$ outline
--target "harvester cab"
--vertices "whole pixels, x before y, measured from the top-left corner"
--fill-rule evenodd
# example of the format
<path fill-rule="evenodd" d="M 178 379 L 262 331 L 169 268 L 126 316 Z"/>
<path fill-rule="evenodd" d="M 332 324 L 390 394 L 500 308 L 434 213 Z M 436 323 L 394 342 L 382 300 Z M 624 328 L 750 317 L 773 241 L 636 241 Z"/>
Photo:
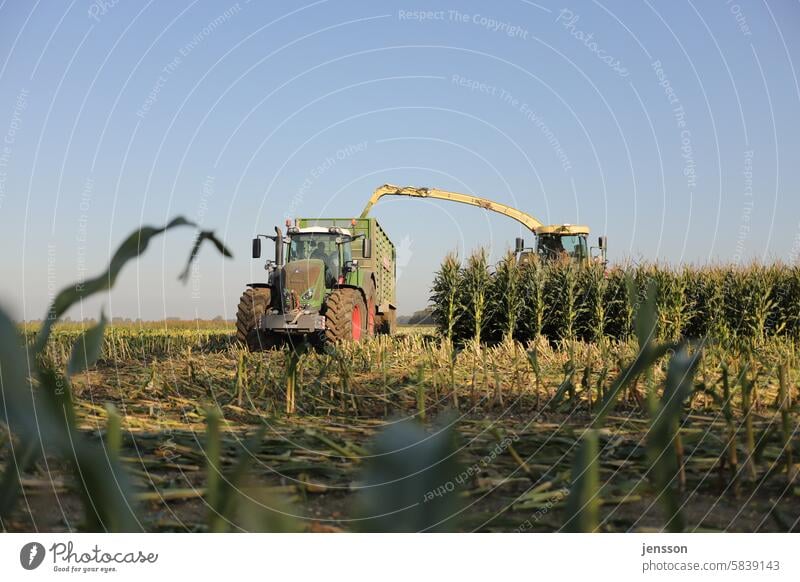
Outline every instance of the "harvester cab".
<path fill-rule="evenodd" d="M 531 248 L 526 248 L 524 238 L 517 238 L 515 250 L 519 264 L 523 264 L 536 258 L 540 261 L 553 261 L 564 260 L 573 261 L 579 264 L 594 263 L 607 264 L 607 252 L 606 237 L 599 237 L 597 246 L 589 245 L 589 228 L 581 225 L 562 224 L 564 225 L 549 225 L 536 228 L 536 246 Z"/>

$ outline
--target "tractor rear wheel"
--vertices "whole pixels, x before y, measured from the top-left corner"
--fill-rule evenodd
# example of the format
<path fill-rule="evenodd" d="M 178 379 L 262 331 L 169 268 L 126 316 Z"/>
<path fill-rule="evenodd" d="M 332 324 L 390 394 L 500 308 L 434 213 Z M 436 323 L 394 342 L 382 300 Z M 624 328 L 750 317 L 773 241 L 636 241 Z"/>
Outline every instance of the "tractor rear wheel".
<path fill-rule="evenodd" d="M 388 335 L 395 335 L 397 327 L 396 310 L 389 307 L 389 310 L 382 314 L 376 315 L 375 326 L 376 333 Z"/>
<path fill-rule="evenodd" d="M 257 329 L 261 318 L 266 312 L 271 300 L 271 290 L 266 288 L 249 288 L 242 294 L 237 311 L 237 339 L 248 347 L 252 351 L 260 351 L 274 348 L 280 345 L 279 339 L 273 334 L 262 332 Z"/>
<path fill-rule="evenodd" d="M 333 291 L 325 303 L 324 312 L 326 322 L 325 341 L 332 343 L 339 341 L 360 341 L 368 335 L 368 317 L 366 304 L 360 291 L 356 289 L 346 288 L 341 288 Z"/>
<path fill-rule="evenodd" d="M 397 330 L 397 316 L 396 309 L 390 308 L 386 314 L 385 319 L 386 333 L 391 336 L 395 335 Z"/>

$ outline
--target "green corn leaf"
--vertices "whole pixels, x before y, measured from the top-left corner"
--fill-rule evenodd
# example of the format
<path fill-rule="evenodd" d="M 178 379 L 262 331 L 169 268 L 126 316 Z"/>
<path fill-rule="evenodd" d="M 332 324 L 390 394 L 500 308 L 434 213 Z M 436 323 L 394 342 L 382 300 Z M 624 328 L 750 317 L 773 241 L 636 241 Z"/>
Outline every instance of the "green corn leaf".
<path fill-rule="evenodd" d="M 31 397 L 32 388 L 27 376 L 28 362 L 26 355 L 20 344 L 20 339 L 18 331 L 14 323 L 2 309 L 0 309 L 0 390 L 2 394 L 0 401 L 0 416 L 8 425 L 12 433 L 22 430 L 31 423 L 31 419 L 35 418 L 34 401 Z"/>
<path fill-rule="evenodd" d="M 223 530 L 224 526 L 220 504 L 222 485 L 220 420 L 221 416 L 217 408 L 208 408 L 206 412 L 206 474 L 207 481 L 206 488 L 206 501 L 208 508 L 209 531 L 218 532 Z"/>
<path fill-rule="evenodd" d="M 22 348 L 16 327 L 7 315 L 0 309 L 0 414 L 11 432 L 20 441 L 23 454 L 19 466 L 8 466 L 0 482 L 0 517 L 5 517 L 13 508 L 15 499 L 19 492 L 19 474 L 29 469 L 41 454 L 57 453 L 73 465 L 85 511 L 85 529 L 100 531 L 134 531 L 141 529 L 133 506 L 131 486 L 119 460 L 121 440 L 118 415 L 109 408 L 108 449 L 106 453 L 76 428 L 69 377 L 84 370 L 95 362 L 100 355 L 106 321 L 103 313 L 99 323 L 84 333 L 73 346 L 65 377 L 40 358 L 29 358 Z M 195 225 L 179 216 L 162 227 L 142 227 L 125 239 L 114 254 L 106 271 L 96 277 L 62 289 L 55 298 L 37 335 L 33 348 L 34 357 L 43 354 L 54 324 L 74 304 L 98 292 L 112 288 L 125 263 L 143 254 L 152 238 L 174 227 Z M 233 255 L 211 231 L 203 231 L 199 235 L 190 255 L 184 272 L 188 272 L 203 240 L 210 240 L 225 257 Z M 36 372 L 39 386 L 34 386 L 31 380 L 32 371 Z"/>
<path fill-rule="evenodd" d="M 597 530 L 600 503 L 599 492 L 598 443 L 597 430 L 587 430 L 583 436 L 573 463 L 572 472 L 572 482 L 565 509 L 566 517 L 562 530 L 568 532 L 593 532 Z"/>
<path fill-rule="evenodd" d="M 662 345 L 646 346 L 644 350 L 639 352 L 634 361 L 622 370 L 612 383 L 603 400 L 592 423 L 591 428 L 601 428 L 607 415 L 612 412 L 619 397 L 631 382 L 677 345 L 671 343 Z"/>
<path fill-rule="evenodd" d="M 406 420 L 393 423 L 378 436 L 372 448 L 372 454 L 365 464 L 357 502 L 357 526 L 361 531 L 378 532 L 450 531 L 455 529 L 460 506 L 459 492 L 467 477 L 456 458 L 456 432 L 451 426 L 429 433 L 417 422 Z"/>
<path fill-rule="evenodd" d="M 125 532 L 135 532 L 143 530 L 137 518 L 137 508 L 133 501 L 133 490 L 126 471 L 117 459 L 106 457 L 100 447 L 93 443 L 89 443 L 82 434 L 74 434 L 71 442 L 75 443 L 71 454 L 66 451 L 62 454 L 73 462 L 75 473 L 79 476 L 86 522 L 83 527 L 90 531 Z"/>
<path fill-rule="evenodd" d="M 190 226 L 194 224 L 181 217 L 177 217 L 163 227 L 142 227 L 127 237 L 114 254 L 107 270 L 96 277 L 65 288 L 60 291 L 53 302 L 38 334 L 35 347 L 35 352 L 41 352 L 46 343 L 54 323 L 74 304 L 98 292 L 112 288 L 120 272 L 127 262 L 143 253 L 147 248 L 152 238 L 172 228 L 180 226 Z"/>
<path fill-rule="evenodd" d="M 247 440 L 239 453 L 237 462 L 232 471 L 222 478 L 219 486 L 217 503 L 219 508 L 219 515 L 215 516 L 214 525 L 217 531 L 223 530 L 226 523 L 233 523 L 236 518 L 238 508 L 247 496 L 242 492 L 247 471 L 252 465 L 254 456 L 263 441 L 266 428 L 262 425 L 251 438 Z M 251 516 L 256 522 L 269 520 L 263 519 L 255 519 L 256 516 Z M 264 513 L 264 507 L 261 512 L 253 507 L 251 511 L 255 510 L 260 514 Z"/>
<path fill-rule="evenodd" d="M 190 254 L 184 269 L 179 276 L 179 280 L 185 283 L 189 278 L 191 266 L 196 258 L 198 254 L 203 241 L 207 240 L 211 242 L 220 253 L 225 257 L 232 258 L 233 255 L 220 239 L 218 239 L 213 231 L 201 231 L 198 236 L 190 252 Z"/>
<path fill-rule="evenodd" d="M 74 304 L 98 292 L 112 288 L 120 272 L 127 262 L 141 255 L 147 248 L 152 238 L 176 227 L 196 225 L 182 217 L 177 217 L 162 227 L 145 226 L 137 230 L 127 237 L 114 254 L 107 270 L 98 276 L 80 283 L 66 287 L 59 292 L 50 308 L 38 334 L 35 346 L 35 351 L 40 353 L 46 343 L 54 323 Z M 226 257 L 233 256 L 222 242 L 210 231 L 204 231 L 199 234 L 194 246 L 191 251 L 183 274 L 188 273 L 192 262 L 196 257 L 203 240 L 210 240 L 219 251 Z"/>
<path fill-rule="evenodd" d="M 650 344 L 656 339 L 658 316 L 657 304 L 658 288 L 655 281 L 651 281 L 647 289 L 646 298 L 644 304 L 640 305 L 635 316 L 635 326 L 637 338 L 641 349 Z"/>
<path fill-rule="evenodd" d="M 91 366 L 96 362 L 100 355 L 102 347 L 104 334 L 107 323 L 105 314 L 101 312 L 101 317 L 99 323 L 86 331 L 82 336 L 78 338 L 74 344 L 69 362 L 67 368 L 67 374 L 71 376 L 79 373 Z"/>
<path fill-rule="evenodd" d="M 113 459 L 119 460 L 122 441 L 121 418 L 114 404 L 108 403 L 106 409 L 108 415 L 105 442 L 109 456 Z"/>
<path fill-rule="evenodd" d="M 47 449 L 61 442 L 63 434 L 64 415 L 58 416 L 56 402 L 60 402 L 66 396 L 67 390 L 64 382 L 53 386 L 46 382 L 37 389 L 30 380 L 29 372 L 34 368 L 34 364 L 29 361 L 20 343 L 20 338 L 14 322 L 0 308 L 0 417 L 7 425 L 10 432 L 15 435 L 24 443 L 38 443 L 38 447 Z M 45 400 L 43 397 L 48 395 L 54 398 Z"/>
<path fill-rule="evenodd" d="M 0 520 L 4 519 L 11 513 L 15 506 L 16 500 L 21 490 L 20 479 L 21 475 L 31 469 L 36 459 L 38 459 L 38 452 L 37 447 L 33 442 L 29 442 L 21 449 L 15 450 L 15 456 L 10 458 L 10 462 L 7 463 L 5 470 L 0 480 Z"/>
<path fill-rule="evenodd" d="M 646 445 L 651 465 L 651 478 L 667 516 L 667 530 L 675 532 L 684 531 L 684 521 L 676 482 L 679 470 L 678 460 L 675 445 L 678 434 L 680 418 L 685 401 L 692 391 L 694 375 L 699 363 L 700 351 L 690 355 L 684 345 L 671 359 L 668 367 L 666 383 L 657 415 L 654 419 L 647 436 Z"/>

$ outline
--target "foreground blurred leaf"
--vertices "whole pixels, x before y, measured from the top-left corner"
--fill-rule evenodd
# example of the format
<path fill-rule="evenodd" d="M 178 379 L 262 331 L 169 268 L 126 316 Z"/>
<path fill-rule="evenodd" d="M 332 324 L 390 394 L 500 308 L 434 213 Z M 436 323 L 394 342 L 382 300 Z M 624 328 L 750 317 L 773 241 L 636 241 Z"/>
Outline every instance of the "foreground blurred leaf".
<path fill-rule="evenodd" d="M 375 532 L 455 531 L 460 504 L 458 493 L 470 472 L 462 470 L 457 458 L 456 432 L 451 426 L 429 434 L 417 421 L 405 420 L 393 424 L 377 437 L 364 467 L 356 508 L 358 519 L 356 526 L 360 531 Z"/>
<path fill-rule="evenodd" d="M 679 436 L 679 425 L 684 403 L 692 391 L 693 380 L 700 356 L 700 352 L 690 355 L 686 347 L 682 347 L 670 360 L 665 387 L 658 411 L 649 430 L 646 442 L 647 451 L 650 459 L 652 480 L 667 515 L 667 530 L 674 532 L 684 531 L 684 523 L 676 480 L 680 469 L 680 462 L 676 449 L 676 440 Z"/>
<path fill-rule="evenodd" d="M 162 227 L 142 227 L 127 237 L 114 254 L 106 271 L 96 277 L 65 288 L 59 292 L 50 308 L 37 337 L 35 351 L 40 353 L 46 343 L 54 323 L 75 303 L 100 291 L 110 289 L 114 284 L 121 270 L 128 261 L 142 254 L 147 248 L 151 239 L 155 236 L 175 227 L 193 225 L 183 217 L 177 217 Z"/>
<path fill-rule="evenodd" d="M 75 303 L 98 292 L 112 288 L 120 272 L 127 262 L 141 255 L 147 248 L 152 238 L 170 229 L 181 226 L 197 226 L 183 217 L 177 217 L 162 227 L 145 226 L 134 232 L 125 239 L 114 254 L 106 271 L 96 277 L 62 289 L 56 297 L 48 312 L 37 337 L 35 351 L 40 353 L 46 343 L 54 323 Z M 196 257 L 203 240 L 210 240 L 219 251 L 226 257 L 232 257 L 230 251 L 216 237 L 213 232 L 203 231 L 199 235 L 189 256 L 183 273 L 187 273 L 191 264 Z"/>
<path fill-rule="evenodd" d="M 229 258 L 233 257 L 232 253 L 227 248 L 222 241 L 217 238 L 213 231 L 201 231 L 198 236 L 192 248 L 188 259 L 184 269 L 179 278 L 179 280 L 185 283 L 188 279 L 190 272 L 191 266 L 198 254 L 203 241 L 208 240 L 213 243 L 213 244 L 222 255 Z"/>
<path fill-rule="evenodd" d="M 622 370 L 610 387 L 603 400 L 597 414 L 592 423 L 591 427 L 596 429 L 602 427 L 605 418 L 614 408 L 616 402 L 626 386 L 647 370 L 669 351 L 676 348 L 678 344 L 670 343 L 657 345 L 653 340 L 656 334 L 657 316 L 656 302 L 657 294 L 657 287 L 652 282 L 648 288 L 645 302 L 638 307 L 634 317 L 634 322 L 639 345 L 639 351 L 634 361 Z M 630 303 L 634 305 L 635 299 L 638 295 L 638 290 L 632 278 L 627 275 L 626 282 Z"/>
<path fill-rule="evenodd" d="M 568 532 L 595 532 L 599 522 L 598 518 L 600 501 L 599 496 L 598 440 L 597 430 L 587 430 L 581 440 L 578 451 L 573 461 L 571 486 L 565 509 L 566 518 L 562 530 Z"/>
<path fill-rule="evenodd" d="M 60 317 L 75 303 L 98 292 L 112 288 L 124 265 L 144 252 L 152 238 L 174 227 L 194 224 L 179 216 L 162 227 L 142 227 L 126 238 L 114 254 L 106 271 L 96 277 L 62 289 L 52 303 L 36 337 L 31 358 L 22 349 L 18 330 L 5 313 L 0 310 L 0 416 L 14 437 L 18 439 L 24 452 L 20 467 L 8 465 L 0 483 L 0 519 L 13 510 L 13 502 L 19 491 L 19 475 L 31 467 L 39 455 L 58 454 L 72 463 L 84 505 L 86 530 L 133 531 L 140 528 L 132 503 L 131 487 L 117 457 L 119 425 L 114 418 L 110 425 L 112 441 L 110 451 L 88 441 L 86 435 L 77 430 L 68 377 L 84 370 L 95 362 L 100 354 L 106 322 L 104 314 L 99 324 L 90 329 L 74 344 L 65 377 L 45 359 L 45 349 L 53 327 Z M 210 231 L 202 231 L 187 261 L 185 272 L 189 270 L 203 240 L 210 240 L 224 256 L 233 256 Z M 38 386 L 33 385 L 34 370 Z"/>
<path fill-rule="evenodd" d="M 39 392 L 34 389 L 30 379 L 31 365 L 20 343 L 20 338 L 17 328 L 4 311 L 0 310 L 0 393 L 0 421 L 5 422 L 12 434 L 23 441 L 37 441 L 41 438 L 46 443 L 56 440 L 61 433 L 55 430 L 56 423 L 52 422 L 51 410 L 41 407 Z"/>
<path fill-rule="evenodd" d="M 43 454 L 57 454 L 73 464 L 85 510 L 85 528 L 95 530 L 118 531 L 134 531 L 139 530 L 129 498 L 131 489 L 126 475 L 116 460 L 107 458 L 101 447 L 89 442 L 85 435 L 74 429 L 74 416 L 67 379 L 50 367 L 40 366 L 38 372 L 39 386 L 34 386 L 29 378 L 28 361 L 20 345 L 16 328 L 6 314 L 0 310 L 0 417 L 20 443 L 21 457 L 20 466 L 7 465 L 0 486 L 0 517 L 5 518 L 14 508 L 14 500 L 19 493 L 19 474 L 27 471 L 35 460 Z"/>
<path fill-rule="evenodd" d="M 270 491 L 268 487 L 246 486 L 236 487 L 234 494 L 237 498 L 235 505 L 236 525 L 247 532 L 282 533 L 293 533 L 302 531 L 304 526 L 303 522 L 298 516 L 295 508 L 284 495 Z"/>
<path fill-rule="evenodd" d="M 111 456 L 106 455 L 102 447 L 88 441 L 83 434 L 75 432 L 72 436 L 70 447 L 65 446 L 64 456 L 72 461 L 75 472 L 79 479 L 79 487 L 84 506 L 84 520 L 83 528 L 89 531 L 124 532 L 141 532 L 142 528 L 136 516 L 136 507 L 133 501 L 133 491 L 128 475 L 119 461 Z"/>
<path fill-rule="evenodd" d="M 107 323 L 105 315 L 102 311 L 101 316 L 98 324 L 90 328 L 80 337 L 75 341 L 67 368 L 67 374 L 71 376 L 81 372 L 91 366 L 96 362 L 100 355 L 102 347 L 104 333 Z"/>
<path fill-rule="evenodd" d="M 591 425 L 592 428 L 601 428 L 608 414 L 612 412 L 616 403 L 624 388 L 661 358 L 674 348 L 674 343 L 652 346 L 645 346 L 644 350 L 639 352 L 633 362 L 624 368 L 614 380 L 606 394 Z"/>
<path fill-rule="evenodd" d="M 651 281 L 647 289 L 645 302 L 638 307 L 634 321 L 636 334 L 641 351 L 653 342 L 657 334 L 657 327 L 658 319 L 657 302 L 658 288 L 655 281 Z"/>
<path fill-rule="evenodd" d="M 20 344 L 20 337 L 16 326 L 1 308 L 0 310 L 0 389 L 4 398 L 0 398 L 0 411 L 2 420 L 8 423 L 10 428 L 19 422 L 28 420 L 32 414 L 31 401 L 31 393 L 28 381 L 28 364 L 26 354 Z"/>

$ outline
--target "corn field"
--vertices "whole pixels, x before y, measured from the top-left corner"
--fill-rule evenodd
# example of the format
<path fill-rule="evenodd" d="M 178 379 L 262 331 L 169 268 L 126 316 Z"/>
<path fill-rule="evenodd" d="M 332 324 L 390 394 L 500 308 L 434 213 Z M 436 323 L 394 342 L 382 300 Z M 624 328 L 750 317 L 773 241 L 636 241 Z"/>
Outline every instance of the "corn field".
<path fill-rule="evenodd" d="M 191 329 L 150 326 L 107 326 L 103 316 L 89 326 L 60 324 L 56 320 L 76 301 L 111 284 L 123 263 L 141 253 L 148 239 L 180 221 L 161 229 L 143 228 L 119 248 L 107 272 L 81 285 L 69 285 L 55 298 L 51 318 L 36 326 L 18 326 L 0 309 L 0 528 L 4 531 L 676 531 L 800 531 L 798 408 L 800 365 L 796 342 L 797 270 L 783 266 L 670 270 L 656 265 L 621 269 L 577 269 L 567 264 L 517 266 L 511 254 L 491 270 L 484 252 L 475 253 L 463 267 L 454 255 L 446 258 L 431 289 L 440 335 L 416 333 L 375 337 L 313 351 L 304 346 L 254 353 L 235 341 L 232 327 L 204 324 Z"/>
<path fill-rule="evenodd" d="M 517 266 L 513 254 L 506 255 L 493 269 L 487 266 L 482 248 L 461 264 L 454 255 L 448 255 L 435 276 L 431 298 L 434 319 L 440 332 L 446 338 L 461 343 L 470 340 L 496 342 L 509 337 L 521 342 L 533 341 L 542 336 L 551 341 L 574 340 L 593 342 L 608 340 L 626 341 L 634 335 L 634 315 L 651 287 L 655 289 L 658 324 L 655 331 L 657 339 L 706 338 L 725 344 L 756 345 L 773 336 L 797 340 L 800 335 L 800 265 L 769 265 L 686 267 L 675 268 L 656 264 L 613 267 L 607 271 L 602 265 L 578 266 L 571 262 L 527 263 Z"/>

